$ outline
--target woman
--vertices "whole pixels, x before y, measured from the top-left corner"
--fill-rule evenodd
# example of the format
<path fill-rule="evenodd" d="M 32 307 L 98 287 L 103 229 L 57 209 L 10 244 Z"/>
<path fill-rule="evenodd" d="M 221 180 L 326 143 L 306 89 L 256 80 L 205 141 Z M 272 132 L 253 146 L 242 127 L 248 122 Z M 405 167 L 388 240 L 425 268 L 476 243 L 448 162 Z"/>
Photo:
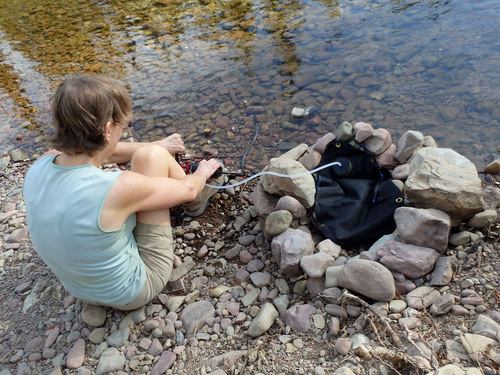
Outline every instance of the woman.
<path fill-rule="evenodd" d="M 33 164 L 26 174 L 23 189 L 27 212 L 28 227 L 34 247 L 68 292 L 85 302 L 128 310 L 135 309 L 147 303 L 160 292 L 169 280 L 173 259 L 173 243 L 169 208 L 186 202 L 189 210 L 201 215 L 214 191 L 204 189 L 205 183 L 222 164 L 215 160 L 202 161 L 194 173 L 186 175 L 172 155 L 185 150 L 181 137 L 175 134 L 161 141 L 149 143 L 120 142 L 124 127 L 130 122 L 132 104 L 127 90 L 113 79 L 97 75 L 75 75 L 67 78 L 59 87 L 52 101 L 52 113 L 56 131 L 53 144 L 56 151 L 49 151 Z M 103 171 L 101 165 L 131 161 L 131 171 Z"/>

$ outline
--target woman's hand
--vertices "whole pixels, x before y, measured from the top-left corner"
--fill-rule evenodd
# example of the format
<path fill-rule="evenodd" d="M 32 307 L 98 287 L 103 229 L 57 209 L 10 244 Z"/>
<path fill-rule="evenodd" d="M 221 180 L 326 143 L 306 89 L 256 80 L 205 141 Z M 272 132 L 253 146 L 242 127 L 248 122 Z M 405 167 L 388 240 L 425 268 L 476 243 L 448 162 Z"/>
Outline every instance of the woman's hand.
<path fill-rule="evenodd" d="M 162 140 L 154 142 L 154 143 L 163 147 L 173 156 L 178 153 L 183 153 L 185 150 L 184 142 L 182 141 L 181 136 L 180 134 L 175 133 L 167 137 Z"/>
<path fill-rule="evenodd" d="M 201 160 L 194 174 L 200 174 L 207 180 L 220 168 L 224 167 L 223 166 L 220 162 L 215 159 L 212 159 L 208 160 Z"/>

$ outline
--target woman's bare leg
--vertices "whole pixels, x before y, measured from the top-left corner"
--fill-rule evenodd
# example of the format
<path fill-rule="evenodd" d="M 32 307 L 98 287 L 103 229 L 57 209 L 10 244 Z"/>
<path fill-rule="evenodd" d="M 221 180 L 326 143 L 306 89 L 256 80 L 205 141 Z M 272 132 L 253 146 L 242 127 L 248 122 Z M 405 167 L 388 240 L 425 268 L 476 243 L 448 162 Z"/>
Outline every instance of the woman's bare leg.
<path fill-rule="evenodd" d="M 131 171 L 152 177 L 168 177 L 176 179 L 183 179 L 185 176 L 185 172 L 170 153 L 164 148 L 154 145 L 139 148 L 134 154 L 131 161 Z M 158 209 L 160 210 L 141 211 L 136 213 L 136 220 L 140 223 L 158 225 L 170 225 L 170 209 Z"/>

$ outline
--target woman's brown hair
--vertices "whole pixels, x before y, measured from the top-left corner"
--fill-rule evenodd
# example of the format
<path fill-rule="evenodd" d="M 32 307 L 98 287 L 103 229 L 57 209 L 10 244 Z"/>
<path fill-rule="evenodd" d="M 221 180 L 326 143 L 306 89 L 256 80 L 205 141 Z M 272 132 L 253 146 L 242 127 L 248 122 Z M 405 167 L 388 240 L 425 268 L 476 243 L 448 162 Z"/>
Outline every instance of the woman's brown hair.
<path fill-rule="evenodd" d="M 55 125 L 56 133 L 51 141 L 52 146 L 56 149 L 72 155 L 85 153 L 91 156 L 96 152 L 103 149 L 107 144 L 105 133 L 105 126 L 108 121 L 114 123 L 127 124 L 131 117 L 132 103 L 128 92 L 124 86 L 114 79 L 99 75 L 73 75 L 66 78 L 59 86 L 51 102 L 53 120 Z"/>

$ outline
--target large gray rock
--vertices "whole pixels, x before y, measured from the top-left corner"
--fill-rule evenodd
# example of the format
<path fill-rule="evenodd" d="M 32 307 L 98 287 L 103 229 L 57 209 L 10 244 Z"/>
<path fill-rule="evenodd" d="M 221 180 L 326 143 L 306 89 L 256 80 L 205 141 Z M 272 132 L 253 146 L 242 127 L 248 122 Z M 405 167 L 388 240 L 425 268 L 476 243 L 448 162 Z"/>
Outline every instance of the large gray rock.
<path fill-rule="evenodd" d="M 389 240 L 382 245 L 377 251 L 377 255 L 381 263 L 391 270 L 397 272 L 404 274 L 407 277 L 412 279 L 424 276 L 432 271 L 436 262 L 440 254 L 433 249 L 429 248 L 412 245 Z"/>
<path fill-rule="evenodd" d="M 353 127 L 355 136 L 355 140 L 359 142 L 362 142 L 368 138 L 373 135 L 374 130 L 371 124 L 366 123 L 362 122 L 356 122 Z"/>
<path fill-rule="evenodd" d="M 451 223 L 449 215 L 437 209 L 421 209 L 410 207 L 400 207 L 396 209 L 394 216 L 396 223 L 398 232 L 403 242 L 409 244 L 419 246 L 432 248 L 441 253 L 445 251 L 448 245 L 449 234 L 451 229 Z"/>
<path fill-rule="evenodd" d="M 261 183 L 265 192 L 272 194 L 283 196 L 288 195 L 295 198 L 307 208 L 313 207 L 315 197 L 315 186 L 314 179 L 305 167 L 299 162 L 295 160 L 287 158 L 282 155 L 281 157 L 272 159 L 264 169 L 264 171 L 272 172 L 288 176 L 301 175 L 300 177 L 282 177 L 268 174 L 261 176 Z"/>
<path fill-rule="evenodd" d="M 380 129 L 375 129 L 372 135 L 363 141 L 363 143 L 368 150 L 375 155 L 380 155 L 391 146 L 392 142 L 392 138 L 390 133 L 387 129 L 379 128 Z"/>
<path fill-rule="evenodd" d="M 409 307 L 419 310 L 423 310 L 427 308 L 433 304 L 441 295 L 438 290 L 431 287 L 425 286 L 421 286 L 408 293 L 405 297 L 405 300 Z"/>
<path fill-rule="evenodd" d="M 281 196 L 267 193 L 262 186 L 263 185 L 259 182 L 254 189 L 250 199 L 253 201 L 253 208 L 257 215 L 261 217 L 267 217 L 271 212 L 275 211 L 275 207 Z"/>
<path fill-rule="evenodd" d="M 10 159 L 10 158 L 6 156 L 1 158 L 0 159 L 0 171 L 2 171 L 6 169 L 9 163 Z"/>
<path fill-rule="evenodd" d="M 301 157 L 308 151 L 309 147 L 307 144 L 303 143 L 296 146 L 280 156 L 278 157 L 280 158 L 284 158 L 294 160 L 296 161 Z"/>
<path fill-rule="evenodd" d="M 66 367 L 70 369 L 75 369 L 79 368 L 83 364 L 85 357 L 85 339 L 78 339 L 73 345 L 69 351 L 66 358 Z"/>
<path fill-rule="evenodd" d="M 300 261 L 303 256 L 313 254 L 315 248 L 314 246 L 314 242 L 311 235 L 300 230 L 289 228 L 284 232 L 274 237 L 271 243 L 271 247 L 273 256 L 279 265 L 282 273 L 289 276 L 298 275 L 302 273 L 302 269 L 300 267 Z"/>
<path fill-rule="evenodd" d="M 474 164 L 464 157 L 450 149 L 429 147 L 421 149 L 415 153 L 410 163 L 410 170 L 405 189 L 406 197 L 418 207 L 425 208 L 435 208 L 447 213 L 454 219 L 461 219 L 468 218 L 483 210 L 484 202 L 481 187 L 481 182 Z"/>
<path fill-rule="evenodd" d="M 323 276 L 325 272 L 328 267 L 332 266 L 335 260 L 332 256 L 326 253 L 320 253 L 315 254 L 303 256 L 299 263 L 301 267 L 307 275 L 311 278 L 318 278 Z"/>
<path fill-rule="evenodd" d="M 485 209 L 495 209 L 500 207 L 500 188 L 493 186 L 487 185 L 489 186 L 484 186 L 483 190 L 483 194 L 485 201 Z"/>
<path fill-rule="evenodd" d="M 19 149 L 13 149 L 15 150 L 10 150 L 8 153 L 11 158 L 13 162 L 19 162 L 27 159 L 28 158 L 27 154 Z"/>
<path fill-rule="evenodd" d="M 497 210 L 491 209 L 490 210 L 486 210 L 478 213 L 468 220 L 467 225 L 468 225 L 474 228 L 486 228 L 488 227 L 497 220 L 498 216 Z M 9 239 L 10 241 L 10 236 Z"/>
<path fill-rule="evenodd" d="M 327 133 L 316 141 L 314 145 L 311 146 L 313 150 L 318 152 L 318 153 L 322 154 L 331 142 L 335 140 L 335 135 L 332 133 Z"/>
<path fill-rule="evenodd" d="M 500 364 L 500 344 L 496 341 L 490 338 L 481 335 L 471 334 L 465 334 L 460 337 L 462 344 L 466 350 L 469 356 L 472 360 L 477 361 L 484 363 L 488 358 L 494 361 L 497 365 Z"/>
<path fill-rule="evenodd" d="M 500 325 L 491 318 L 486 315 L 482 314 L 480 314 L 477 319 L 473 326 L 471 328 L 472 333 L 477 334 L 481 334 L 485 336 L 487 336 L 483 333 L 490 331 L 496 338 L 496 336 L 500 331 Z"/>
<path fill-rule="evenodd" d="M 484 170 L 486 174 L 487 173 L 494 175 L 500 174 L 500 159 L 495 159 L 497 160 L 494 160 L 486 166 L 485 166 Z"/>
<path fill-rule="evenodd" d="M 389 270 L 379 263 L 373 261 L 361 259 L 351 259 L 346 264 L 341 271 L 338 278 L 340 286 L 368 297 L 377 301 L 391 301 L 395 296 L 395 285 L 393 276 Z"/>
<path fill-rule="evenodd" d="M 341 265 L 337 266 L 332 266 L 327 268 L 325 272 L 325 287 L 329 288 L 332 287 L 336 287 L 340 286 L 340 283 L 339 278 L 341 270 L 343 269 L 344 265 Z"/>
<path fill-rule="evenodd" d="M 398 149 L 395 158 L 401 163 L 406 163 L 411 156 L 423 143 L 424 137 L 422 133 L 417 131 L 410 130 L 403 134 L 400 138 L 398 142 Z"/>
<path fill-rule="evenodd" d="M 449 256 L 451 257 L 440 257 L 436 262 L 435 267 L 431 275 L 431 279 L 429 282 L 429 286 L 444 286 L 449 284 L 452 279 L 453 275 L 453 270 L 452 265 L 456 262 L 457 258 Z"/>

